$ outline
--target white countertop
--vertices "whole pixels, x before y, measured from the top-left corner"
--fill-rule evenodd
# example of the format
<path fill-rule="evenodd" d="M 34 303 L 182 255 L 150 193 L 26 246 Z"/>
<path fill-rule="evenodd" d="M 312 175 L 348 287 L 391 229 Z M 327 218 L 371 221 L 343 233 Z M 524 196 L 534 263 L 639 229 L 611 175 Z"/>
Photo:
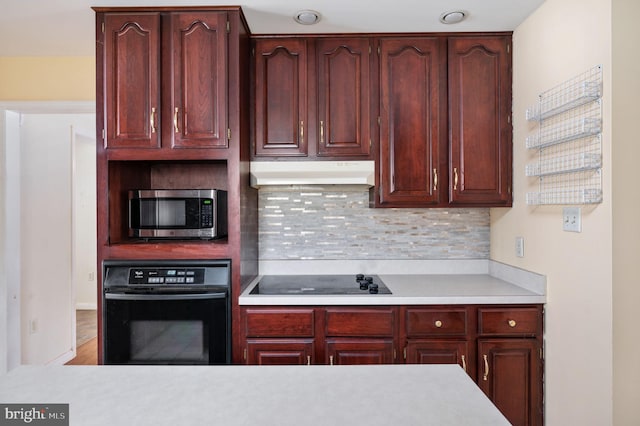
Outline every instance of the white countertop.
<path fill-rule="evenodd" d="M 251 295 L 250 292 L 259 281 L 260 277 L 253 281 L 239 297 L 239 305 L 392 305 L 475 304 L 529 304 L 546 303 L 546 298 L 543 292 L 538 291 L 508 282 L 487 274 L 403 274 L 387 275 L 381 274 L 380 278 L 393 293 L 389 295 L 385 294 L 371 295 L 365 292 L 361 295 Z"/>
<path fill-rule="evenodd" d="M 123 366 L 22 366 L 0 377 L 0 403 L 69 403 L 70 425 L 98 425 L 262 425 L 379 425 L 496 426 L 510 424 L 458 365 L 380 365 L 376 366 Z"/>

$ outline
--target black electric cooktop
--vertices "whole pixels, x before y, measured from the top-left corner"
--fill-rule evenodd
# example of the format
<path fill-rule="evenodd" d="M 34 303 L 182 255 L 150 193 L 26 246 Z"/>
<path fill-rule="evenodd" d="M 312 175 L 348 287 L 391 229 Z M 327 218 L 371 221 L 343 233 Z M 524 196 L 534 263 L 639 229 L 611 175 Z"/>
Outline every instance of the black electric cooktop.
<path fill-rule="evenodd" d="M 391 292 L 380 278 L 376 275 L 370 275 L 358 274 L 356 275 L 267 275 L 262 277 L 259 282 L 252 290 L 249 294 L 272 295 L 364 295 L 391 294 Z"/>

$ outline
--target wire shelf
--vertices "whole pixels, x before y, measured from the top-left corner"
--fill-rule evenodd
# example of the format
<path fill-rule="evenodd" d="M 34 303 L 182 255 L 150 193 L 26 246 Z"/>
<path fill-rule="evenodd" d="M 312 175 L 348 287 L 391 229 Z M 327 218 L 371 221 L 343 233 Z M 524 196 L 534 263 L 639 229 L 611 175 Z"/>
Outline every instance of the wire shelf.
<path fill-rule="evenodd" d="M 526 201 L 528 205 L 562 205 L 585 204 L 596 204 L 602 202 L 602 191 L 598 189 L 581 189 L 579 190 L 574 190 L 554 192 L 530 192 L 526 194 Z"/>
<path fill-rule="evenodd" d="M 602 90 L 602 66 L 597 66 L 539 95 L 539 104 L 526 110 L 527 120 L 538 120 L 538 132 L 525 138 L 526 148 L 538 150 L 538 162 L 526 165 L 525 170 L 526 176 L 539 178 L 539 191 L 527 193 L 526 202 L 531 205 L 592 204 L 602 202 L 602 106 L 601 102 Z"/>
<path fill-rule="evenodd" d="M 546 128 L 537 134 L 526 137 L 526 145 L 528 149 L 537 149 L 570 141 L 576 139 L 582 138 L 586 136 L 599 134 L 601 131 L 601 120 L 598 118 L 592 118 L 583 117 L 564 122 L 555 126 Z"/>
<path fill-rule="evenodd" d="M 540 95 L 540 102 L 530 107 L 526 111 L 526 119 L 529 121 L 541 121 L 553 116 L 596 100 L 601 97 L 602 85 L 600 81 L 576 81 L 570 80 L 570 81 Z M 598 75 L 593 77 L 598 79 Z"/>
<path fill-rule="evenodd" d="M 526 176 L 530 177 L 535 176 L 546 176 L 554 174 L 571 173 L 580 171 L 593 170 L 601 168 L 601 155 L 594 153 L 578 153 L 564 156 L 549 158 L 536 163 L 528 164 L 525 170 Z"/>

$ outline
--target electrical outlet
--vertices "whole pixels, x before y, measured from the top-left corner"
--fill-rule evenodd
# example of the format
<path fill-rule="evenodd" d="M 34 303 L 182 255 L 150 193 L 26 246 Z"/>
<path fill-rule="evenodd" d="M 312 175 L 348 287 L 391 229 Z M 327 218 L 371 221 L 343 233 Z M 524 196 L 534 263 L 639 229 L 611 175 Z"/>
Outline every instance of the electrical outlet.
<path fill-rule="evenodd" d="M 564 207 L 563 210 L 563 230 L 570 232 L 581 232 L 581 207 Z"/>
<path fill-rule="evenodd" d="M 524 257 L 524 238 L 522 237 L 516 237 L 515 240 L 515 253 L 517 257 Z"/>
<path fill-rule="evenodd" d="M 32 319 L 29 324 L 30 328 L 30 333 L 33 334 L 37 333 L 38 331 L 38 320 L 36 319 Z"/>

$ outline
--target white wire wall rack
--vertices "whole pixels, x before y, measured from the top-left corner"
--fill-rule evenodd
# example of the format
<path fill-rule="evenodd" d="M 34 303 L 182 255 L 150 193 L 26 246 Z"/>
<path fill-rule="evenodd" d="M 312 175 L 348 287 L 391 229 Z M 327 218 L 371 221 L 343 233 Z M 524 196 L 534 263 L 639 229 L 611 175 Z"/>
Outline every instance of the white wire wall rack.
<path fill-rule="evenodd" d="M 525 176 L 539 178 L 539 191 L 527 193 L 526 202 L 530 205 L 551 205 L 594 204 L 602 202 L 602 70 L 602 66 L 599 65 L 539 95 L 539 102 L 526 110 L 526 120 L 538 122 L 537 132 L 526 138 L 526 148 L 537 151 L 537 161 L 525 166 Z"/>

